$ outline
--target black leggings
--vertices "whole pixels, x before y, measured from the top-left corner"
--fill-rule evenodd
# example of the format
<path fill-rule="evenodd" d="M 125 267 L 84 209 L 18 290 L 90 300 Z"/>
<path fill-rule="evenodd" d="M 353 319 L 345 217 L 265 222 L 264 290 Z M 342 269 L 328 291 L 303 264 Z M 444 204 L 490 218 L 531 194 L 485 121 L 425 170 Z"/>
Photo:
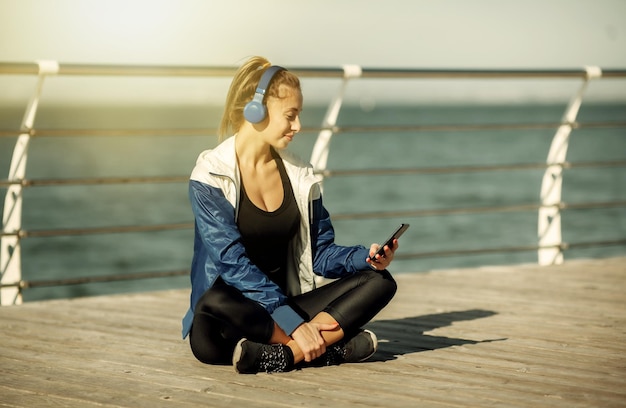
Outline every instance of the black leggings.
<path fill-rule="evenodd" d="M 256 342 L 268 343 L 273 333 L 275 323 L 269 313 L 258 303 L 245 297 L 240 291 L 224 283 L 218 283 L 205 292 L 196 305 L 190 337 L 190 343 L 193 354 L 199 361 L 209 364 L 230 364 L 235 344 L 243 337 Z M 330 314 L 339 324 L 346 335 L 353 333 L 368 322 L 389 303 L 396 291 L 396 283 L 388 271 L 371 271 L 367 270 L 332 282 L 313 291 L 290 298 L 289 305 L 307 321 L 322 311 Z"/>

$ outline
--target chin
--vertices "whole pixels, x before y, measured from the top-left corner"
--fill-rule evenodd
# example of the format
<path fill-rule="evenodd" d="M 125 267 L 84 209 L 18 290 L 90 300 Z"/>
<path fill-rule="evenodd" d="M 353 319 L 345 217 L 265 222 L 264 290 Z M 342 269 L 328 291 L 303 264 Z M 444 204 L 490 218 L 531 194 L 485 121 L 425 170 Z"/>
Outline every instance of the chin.
<path fill-rule="evenodd" d="M 283 149 L 287 148 L 291 141 L 291 139 L 284 138 L 282 139 L 276 143 L 275 148 L 279 149 Z"/>

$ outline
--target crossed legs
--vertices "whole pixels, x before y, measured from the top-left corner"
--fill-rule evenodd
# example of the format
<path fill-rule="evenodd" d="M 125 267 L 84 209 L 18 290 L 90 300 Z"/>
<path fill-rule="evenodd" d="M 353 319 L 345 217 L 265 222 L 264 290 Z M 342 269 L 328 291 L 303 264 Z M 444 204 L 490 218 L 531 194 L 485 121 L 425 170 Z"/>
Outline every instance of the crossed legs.
<path fill-rule="evenodd" d="M 211 364 L 225 364 L 230 363 L 233 351 L 238 341 L 244 337 L 252 341 L 267 344 L 284 344 L 290 348 L 294 357 L 294 364 L 304 360 L 304 354 L 295 341 L 277 326 L 269 314 L 257 303 L 247 298 L 235 288 L 222 283 L 210 288 L 203 296 L 196 307 L 190 338 L 192 351 L 198 360 Z M 290 304 L 305 320 L 315 323 L 339 324 L 336 329 L 321 331 L 326 346 L 330 346 L 346 336 L 353 335 L 387 305 L 396 292 L 396 284 L 388 271 L 365 271 L 343 278 L 304 294 L 290 298 Z"/>

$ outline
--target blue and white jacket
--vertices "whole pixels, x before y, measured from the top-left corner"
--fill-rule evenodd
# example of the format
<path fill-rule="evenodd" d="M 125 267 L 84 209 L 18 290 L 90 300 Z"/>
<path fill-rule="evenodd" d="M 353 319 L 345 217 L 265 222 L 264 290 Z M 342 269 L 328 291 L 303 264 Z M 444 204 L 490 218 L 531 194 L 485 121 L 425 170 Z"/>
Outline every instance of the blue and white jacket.
<path fill-rule="evenodd" d="M 304 321 L 287 303 L 287 295 L 248 259 L 236 222 L 239 208 L 240 178 L 235 149 L 235 135 L 223 142 L 214 149 L 201 152 L 190 178 L 189 195 L 195 220 L 194 254 L 191 267 L 191 292 L 190 307 L 183 319 L 182 336 L 186 338 L 191 328 L 195 306 L 205 291 L 211 287 L 219 276 L 228 284 L 238 289 L 247 297 L 257 302 L 267 310 L 278 325 L 289 335 Z M 339 246 L 334 243 L 334 233 L 329 214 L 323 206 L 318 177 L 314 174 L 311 166 L 287 151 L 279 151 L 289 177 L 301 216 L 300 231 L 292 241 L 288 263 L 288 273 L 299 277 L 299 293 L 305 293 L 323 284 L 325 280 L 353 274 L 370 268 L 366 260 L 370 251 L 362 246 Z"/>

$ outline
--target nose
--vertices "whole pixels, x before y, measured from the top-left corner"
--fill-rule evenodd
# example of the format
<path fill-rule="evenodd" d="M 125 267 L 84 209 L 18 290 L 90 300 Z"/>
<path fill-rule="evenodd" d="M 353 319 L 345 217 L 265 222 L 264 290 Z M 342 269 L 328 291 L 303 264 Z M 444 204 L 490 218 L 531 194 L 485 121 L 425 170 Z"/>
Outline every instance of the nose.
<path fill-rule="evenodd" d="M 298 133 L 301 129 L 301 125 L 299 116 L 295 116 L 297 117 L 292 121 L 291 128 L 294 132 L 294 133 Z"/>

